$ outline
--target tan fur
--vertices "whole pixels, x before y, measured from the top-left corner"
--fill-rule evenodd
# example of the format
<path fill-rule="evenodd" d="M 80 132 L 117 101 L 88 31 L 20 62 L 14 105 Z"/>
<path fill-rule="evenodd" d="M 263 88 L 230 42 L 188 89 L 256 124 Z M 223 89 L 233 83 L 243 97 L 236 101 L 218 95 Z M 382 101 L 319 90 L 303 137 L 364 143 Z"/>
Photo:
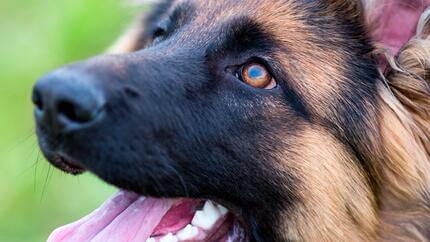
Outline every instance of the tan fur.
<path fill-rule="evenodd" d="M 107 51 L 107 53 L 112 54 L 118 54 L 131 52 L 136 49 L 137 41 L 138 37 L 141 33 L 141 32 L 137 23 L 136 26 L 132 26 L 123 36 L 118 39 L 116 43 L 111 46 Z"/>
<path fill-rule="evenodd" d="M 424 241 L 430 240 L 430 120 L 430 40 L 427 36 L 430 28 L 429 19 L 430 13 L 428 9 L 423 15 L 418 26 L 417 35 L 404 47 L 396 60 L 392 57 L 390 63 L 393 71 L 385 78 L 386 84 L 381 83 L 378 94 L 380 102 L 378 105 L 379 127 L 374 127 L 377 133 L 371 133 L 374 144 L 368 144 L 370 150 L 374 150 L 373 159 L 377 173 L 375 178 L 380 188 L 379 194 L 371 194 L 368 188 L 361 186 L 366 183 L 357 168 L 347 165 L 353 163 L 346 153 L 340 152 L 345 149 L 329 138 L 327 133 L 314 130 L 297 139 L 302 142 L 298 151 L 302 156 L 300 166 L 290 168 L 300 174 L 307 185 L 302 194 L 307 203 L 298 207 L 286 223 L 288 237 L 296 240 L 313 241 Z M 327 87 L 314 85 L 315 81 L 308 83 L 307 90 L 312 93 L 312 86 L 320 88 L 314 92 L 322 95 L 320 100 L 324 100 L 324 91 L 335 96 L 336 85 Z M 311 81 L 313 75 L 319 75 L 314 80 L 324 79 L 321 70 L 311 69 L 313 74 L 306 73 L 302 65 L 295 71 Z M 339 73 L 337 60 L 332 58 L 334 62 L 324 64 L 325 72 Z M 302 44 L 299 48 L 306 49 L 306 41 L 290 40 L 288 41 Z M 372 2 L 367 2 L 362 9 L 371 6 Z M 340 1 L 336 4 L 348 4 L 350 1 Z M 295 66 L 290 62 L 286 62 L 286 66 Z M 349 208 L 354 210 L 345 211 L 345 205 Z M 327 106 L 320 111 L 327 112 Z M 326 60 L 329 56 L 319 57 Z M 338 70 L 331 70 L 330 65 Z M 359 13 L 352 17 L 360 17 Z M 314 57 L 320 53 L 313 53 Z M 314 62 L 309 66 L 315 66 Z M 302 158 L 306 153 L 306 159 Z"/>
<path fill-rule="evenodd" d="M 372 210 L 372 194 L 368 200 L 360 200 L 361 196 L 370 192 L 359 187 L 365 182 L 352 174 L 344 174 L 345 169 L 353 171 L 353 167 L 341 167 L 331 166 L 333 161 L 349 160 L 339 152 L 343 149 L 327 139 L 327 133 L 318 137 L 325 137 L 324 141 L 315 145 L 317 152 L 308 147 L 315 144 L 315 140 L 303 138 L 302 150 L 308 155 L 318 153 L 316 157 L 306 159 L 309 166 L 304 169 L 299 169 L 298 174 L 305 174 L 306 180 L 315 189 L 307 199 L 309 203 L 298 209 L 295 226 L 291 226 L 292 221 L 288 221 L 291 235 L 305 241 L 381 241 L 425 241 L 430 240 L 430 144 L 430 39 L 428 35 L 430 27 L 429 20 L 430 11 L 426 10 L 418 26 L 417 35 L 401 51 L 397 59 L 391 58 L 390 64 L 393 70 L 386 78 L 386 84 L 379 87 L 379 132 L 371 139 L 376 143 L 368 145 L 374 152 L 375 168 L 378 172 L 376 179 L 381 188 L 380 194 L 373 194 L 379 205 Z M 362 226 L 351 225 L 352 217 L 340 206 L 346 204 L 358 209 L 354 212 L 359 216 L 353 216 Z M 352 186 L 356 193 L 348 193 L 347 186 Z M 336 199 L 336 193 L 342 194 L 344 200 Z M 333 157 L 332 150 L 338 150 L 337 157 Z M 341 177 L 348 180 L 335 181 Z M 312 160 L 322 162 L 313 164 Z M 342 164 L 351 164 L 350 160 Z M 325 194 L 330 194 L 330 198 L 326 198 Z M 321 163 L 328 167 L 320 167 Z M 334 209 L 338 213 L 334 213 L 330 209 Z M 339 1 L 345 4 L 349 1 Z"/>
<path fill-rule="evenodd" d="M 375 207 L 376 203 L 370 189 L 366 184 L 366 179 L 363 174 L 355 164 L 348 152 L 342 152 L 346 149 L 328 132 L 316 127 L 308 127 L 299 137 L 295 137 L 293 147 L 288 154 L 282 154 L 283 160 L 288 156 L 288 160 L 300 160 L 294 163 L 286 161 L 287 166 L 298 175 L 305 185 L 300 186 L 300 196 L 306 203 L 300 205 L 285 216 L 289 218 L 285 222 L 289 239 L 304 241 L 367 241 L 375 236 L 377 223 Z"/>
<path fill-rule="evenodd" d="M 338 50 L 334 49 L 324 48 L 324 46 L 318 46 L 312 41 L 319 38 L 312 29 L 306 28 L 307 24 L 302 20 L 306 18 L 300 15 L 305 11 L 300 10 L 299 6 L 294 6 L 292 2 L 277 1 L 278 4 L 271 3 L 264 7 L 262 12 L 260 9 L 253 14 L 255 20 L 276 36 L 278 40 L 290 49 L 289 53 L 279 52 L 276 53 L 276 59 L 283 61 L 283 66 L 287 69 L 291 79 L 296 80 L 292 82 L 295 89 L 311 103 L 316 105 L 309 105 L 316 110 L 312 110 L 322 116 L 331 117 L 327 110 L 332 110 L 331 96 L 337 96 L 339 88 L 342 84 L 342 78 L 344 70 L 340 68 L 344 62 L 344 56 Z M 337 38 L 335 35 L 331 37 Z"/>
<path fill-rule="evenodd" d="M 385 158 L 381 167 L 384 178 L 384 191 L 381 198 L 381 217 L 384 223 L 381 229 L 382 236 L 392 241 L 396 238 L 392 236 L 396 234 L 415 240 L 424 241 L 429 240 L 430 211 L 429 188 L 430 182 L 430 81 L 430 39 L 426 35 L 430 26 L 428 22 L 429 11 L 425 11 L 418 26 L 418 35 L 409 42 L 401 51 L 397 59 L 389 58 L 393 69 L 387 78 L 387 86 L 381 87 L 380 94 L 383 105 L 381 128 L 383 137 Z"/>

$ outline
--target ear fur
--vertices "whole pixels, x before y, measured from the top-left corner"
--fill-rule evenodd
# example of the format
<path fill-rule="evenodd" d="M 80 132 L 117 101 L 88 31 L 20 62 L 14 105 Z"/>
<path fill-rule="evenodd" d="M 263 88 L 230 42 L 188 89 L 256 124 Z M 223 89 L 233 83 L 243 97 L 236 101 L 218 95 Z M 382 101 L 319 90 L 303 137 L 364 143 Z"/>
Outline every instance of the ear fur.
<path fill-rule="evenodd" d="M 429 36 L 430 24 L 429 18 L 430 14 L 429 8 L 422 15 L 417 30 L 417 35 L 410 40 L 400 51 L 397 57 L 387 54 L 387 59 L 391 70 L 384 79 L 386 85 L 380 87 L 379 93 L 382 105 L 381 116 L 382 158 L 380 171 L 383 178 L 381 196 L 380 194 L 382 228 L 383 232 L 381 236 L 389 240 L 402 237 L 413 239 L 426 238 L 430 232 L 430 207 L 429 197 L 430 187 L 430 40 Z"/>

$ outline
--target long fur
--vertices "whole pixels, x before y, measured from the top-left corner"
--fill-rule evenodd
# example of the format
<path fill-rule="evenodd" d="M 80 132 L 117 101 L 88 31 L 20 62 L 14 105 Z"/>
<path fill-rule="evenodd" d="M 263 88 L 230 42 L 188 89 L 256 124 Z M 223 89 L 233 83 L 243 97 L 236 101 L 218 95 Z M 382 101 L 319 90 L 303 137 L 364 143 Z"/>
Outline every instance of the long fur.
<path fill-rule="evenodd" d="M 422 240 L 430 235 L 430 204 L 429 197 L 430 185 L 430 84 L 430 39 L 428 35 L 430 26 L 429 19 L 430 13 L 428 9 L 422 15 L 417 30 L 417 35 L 408 42 L 400 51 L 397 58 L 387 53 L 386 56 L 391 70 L 386 77 L 382 76 L 386 81 L 386 86 L 381 86 L 379 92 L 384 111 L 381 126 L 383 142 L 383 157 L 381 171 L 383 190 L 380 197 L 381 205 L 381 237 L 390 240 L 402 238 Z"/>

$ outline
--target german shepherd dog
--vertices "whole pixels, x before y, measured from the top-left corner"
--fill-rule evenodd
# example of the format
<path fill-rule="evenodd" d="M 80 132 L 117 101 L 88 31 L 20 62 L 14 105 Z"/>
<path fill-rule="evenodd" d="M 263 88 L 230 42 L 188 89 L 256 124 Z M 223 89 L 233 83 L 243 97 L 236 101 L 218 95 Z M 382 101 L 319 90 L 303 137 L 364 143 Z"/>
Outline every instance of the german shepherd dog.
<path fill-rule="evenodd" d="M 34 87 L 33 98 L 39 143 L 47 159 L 55 166 L 68 173 L 79 174 L 87 170 L 122 190 L 91 214 L 76 222 L 58 229 L 50 236 L 49 241 L 145 241 L 153 242 L 202 241 L 430 241 L 430 30 L 430 1 L 418 0 L 360 1 L 356 0 L 165 0 L 154 4 L 151 12 L 140 18 L 114 47 L 112 53 L 63 67 L 41 78 Z"/>

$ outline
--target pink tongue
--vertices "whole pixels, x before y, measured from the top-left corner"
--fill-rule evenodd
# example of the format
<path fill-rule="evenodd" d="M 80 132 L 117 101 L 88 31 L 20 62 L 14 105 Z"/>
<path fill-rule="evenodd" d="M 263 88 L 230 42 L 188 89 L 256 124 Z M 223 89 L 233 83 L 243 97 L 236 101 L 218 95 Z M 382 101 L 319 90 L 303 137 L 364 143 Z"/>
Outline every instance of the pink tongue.
<path fill-rule="evenodd" d="M 62 227 L 55 230 L 48 239 L 48 242 L 86 241 L 100 242 L 119 241 L 144 241 L 151 236 L 154 230 L 171 207 L 178 203 L 178 200 L 168 199 L 164 199 L 144 198 L 132 193 L 120 191 L 92 213 L 81 219 L 71 224 Z"/>

